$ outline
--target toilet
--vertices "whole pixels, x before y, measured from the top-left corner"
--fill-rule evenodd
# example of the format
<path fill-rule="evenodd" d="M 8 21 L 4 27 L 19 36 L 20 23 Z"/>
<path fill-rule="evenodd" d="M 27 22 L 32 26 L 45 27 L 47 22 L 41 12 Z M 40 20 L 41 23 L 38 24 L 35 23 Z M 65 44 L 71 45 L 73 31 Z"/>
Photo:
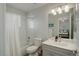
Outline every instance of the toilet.
<path fill-rule="evenodd" d="M 38 49 L 41 45 L 42 42 L 40 38 L 34 38 L 34 45 L 30 46 L 26 48 L 26 53 L 30 55 L 30 56 L 37 55 L 37 53 L 36 53 Z"/>

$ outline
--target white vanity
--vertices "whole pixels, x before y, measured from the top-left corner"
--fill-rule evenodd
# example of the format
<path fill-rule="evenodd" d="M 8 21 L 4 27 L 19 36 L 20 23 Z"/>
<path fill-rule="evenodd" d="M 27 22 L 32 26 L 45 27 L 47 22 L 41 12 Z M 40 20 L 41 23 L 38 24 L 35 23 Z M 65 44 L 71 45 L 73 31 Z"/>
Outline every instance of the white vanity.
<path fill-rule="evenodd" d="M 51 38 L 47 40 L 42 43 L 43 55 L 44 56 L 70 56 L 77 55 L 73 52 L 76 51 L 76 44 L 74 43 L 77 43 L 72 40 L 70 39 L 65 39 L 61 38 L 61 42 L 55 42 L 55 39 L 54 41 L 55 38 Z"/>

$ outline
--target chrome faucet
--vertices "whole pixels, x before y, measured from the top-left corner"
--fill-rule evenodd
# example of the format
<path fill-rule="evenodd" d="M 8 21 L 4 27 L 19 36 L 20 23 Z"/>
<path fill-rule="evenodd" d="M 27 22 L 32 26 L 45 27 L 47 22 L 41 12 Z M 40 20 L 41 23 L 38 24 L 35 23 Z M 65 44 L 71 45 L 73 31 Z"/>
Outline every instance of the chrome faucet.
<path fill-rule="evenodd" d="M 59 41 L 58 40 L 58 36 L 55 37 L 55 42 Z"/>

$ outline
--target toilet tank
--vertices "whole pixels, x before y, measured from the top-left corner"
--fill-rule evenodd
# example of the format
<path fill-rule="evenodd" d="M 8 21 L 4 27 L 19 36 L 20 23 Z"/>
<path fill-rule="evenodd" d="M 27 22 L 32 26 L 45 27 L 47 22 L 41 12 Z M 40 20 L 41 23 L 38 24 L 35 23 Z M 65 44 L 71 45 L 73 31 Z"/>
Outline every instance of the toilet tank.
<path fill-rule="evenodd" d="M 39 45 L 40 47 L 42 43 L 42 39 L 40 38 L 34 38 L 34 45 L 39 47 Z"/>

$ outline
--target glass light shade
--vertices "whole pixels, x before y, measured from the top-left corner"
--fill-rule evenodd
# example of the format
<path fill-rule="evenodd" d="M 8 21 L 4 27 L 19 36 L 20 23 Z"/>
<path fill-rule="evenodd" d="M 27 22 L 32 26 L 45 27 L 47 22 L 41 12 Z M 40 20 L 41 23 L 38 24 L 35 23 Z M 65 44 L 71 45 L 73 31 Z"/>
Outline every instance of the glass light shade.
<path fill-rule="evenodd" d="M 62 13 L 62 9 L 59 7 L 58 6 L 57 11 L 60 15 Z"/>
<path fill-rule="evenodd" d="M 64 10 L 65 12 L 69 12 L 69 8 L 70 10 L 69 5 L 65 5 Z"/>
<path fill-rule="evenodd" d="M 55 10 L 53 9 L 52 11 L 53 15 L 56 15 L 57 14 Z"/>

